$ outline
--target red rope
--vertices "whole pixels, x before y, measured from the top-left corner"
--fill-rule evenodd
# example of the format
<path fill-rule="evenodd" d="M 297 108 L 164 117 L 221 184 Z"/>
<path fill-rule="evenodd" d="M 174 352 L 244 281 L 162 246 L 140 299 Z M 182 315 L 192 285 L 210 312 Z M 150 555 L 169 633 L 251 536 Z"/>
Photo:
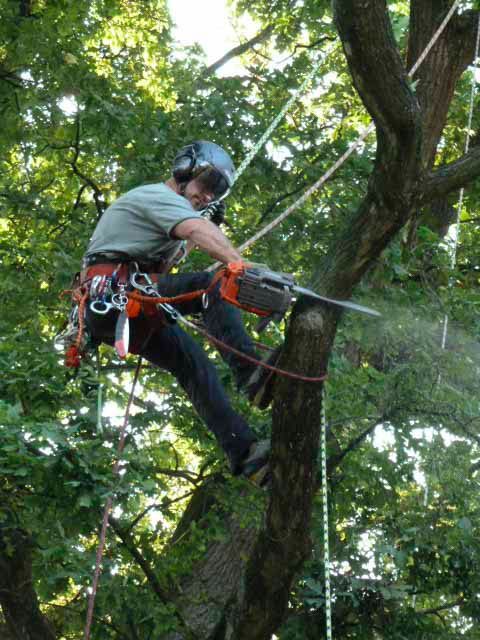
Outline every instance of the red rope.
<path fill-rule="evenodd" d="M 236 355 L 240 358 L 258 366 L 262 367 L 280 375 L 301 381 L 317 383 L 323 381 L 327 378 L 327 374 L 317 377 L 308 377 L 275 367 L 246 354 L 234 348 L 208 333 L 208 332 L 197 324 L 191 323 L 178 312 L 178 318 L 187 326 L 197 331 L 204 336 L 211 342 L 220 348 Z M 159 304 L 164 303 L 173 304 L 188 301 L 209 293 L 215 286 L 219 279 L 223 276 L 225 269 L 221 269 L 214 276 L 208 288 L 191 292 L 173 297 L 157 297 L 144 295 L 135 291 L 127 292 L 128 297 L 142 303 Z M 261 348 L 268 350 L 263 344 Z"/>
<path fill-rule="evenodd" d="M 105 505 L 99 543 L 96 554 L 96 562 L 92 586 L 92 590 L 88 602 L 87 615 L 84 636 L 84 640 L 89 640 L 93 615 L 95 601 L 100 575 L 102 560 L 105 544 L 109 516 L 113 503 L 113 499 L 109 495 Z M 120 438 L 117 450 L 117 458 L 114 465 L 113 474 L 118 475 L 119 468 L 126 438 L 126 430 L 134 397 L 134 392 L 139 376 L 142 360 L 140 357 L 135 372 L 131 390 L 126 409 L 123 424 L 120 433 Z"/>
<path fill-rule="evenodd" d="M 178 319 L 187 326 L 197 331 L 211 342 L 220 348 L 235 354 L 240 358 L 269 370 L 280 375 L 305 382 L 309 382 L 316 383 L 321 382 L 327 379 L 328 373 L 318 377 L 308 377 L 273 366 L 266 363 L 244 353 L 234 348 L 210 334 L 204 329 L 197 325 L 187 320 L 180 314 L 178 314 Z"/>
<path fill-rule="evenodd" d="M 84 311 L 89 295 L 88 290 L 84 287 L 79 287 L 70 292 L 72 295 L 72 300 L 78 304 L 78 322 L 79 326 L 75 341 L 67 350 L 65 354 L 65 363 L 67 367 L 79 368 L 83 355 L 82 345 L 85 329 Z M 62 295 L 66 293 L 64 291 Z"/>

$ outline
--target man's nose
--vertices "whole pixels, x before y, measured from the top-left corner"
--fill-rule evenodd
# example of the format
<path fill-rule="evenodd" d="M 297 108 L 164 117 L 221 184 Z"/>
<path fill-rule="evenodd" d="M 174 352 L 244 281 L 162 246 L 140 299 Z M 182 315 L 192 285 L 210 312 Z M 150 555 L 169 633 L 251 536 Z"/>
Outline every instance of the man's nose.
<path fill-rule="evenodd" d="M 203 197 L 204 202 L 207 204 L 209 204 L 213 201 L 214 197 L 213 193 L 208 192 L 204 192 Z"/>

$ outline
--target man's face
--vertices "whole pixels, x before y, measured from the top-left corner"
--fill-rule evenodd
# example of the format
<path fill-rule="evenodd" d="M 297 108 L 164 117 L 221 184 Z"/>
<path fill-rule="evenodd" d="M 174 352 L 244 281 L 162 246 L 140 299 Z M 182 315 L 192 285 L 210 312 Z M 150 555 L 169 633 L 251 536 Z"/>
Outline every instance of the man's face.
<path fill-rule="evenodd" d="M 204 208 L 211 202 L 223 198 L 228 192 L 228 184 L 225 178 L 217 170 L 212 167 L 207 167 L 194 179 L 187 183 L 184 194 L 183 194 L 190 202 L 195 210 L 200 210 Z"/>
<path fill-rule="evenodd" d="M 210 190 L 206 185 L 202 184 L 200 180 L 197 178 L 187 182 L 183 196 L 188 199 L 194 210 L 198 211 L 203 209 L 211 202 L 215 199 L 212 188 Z"/>

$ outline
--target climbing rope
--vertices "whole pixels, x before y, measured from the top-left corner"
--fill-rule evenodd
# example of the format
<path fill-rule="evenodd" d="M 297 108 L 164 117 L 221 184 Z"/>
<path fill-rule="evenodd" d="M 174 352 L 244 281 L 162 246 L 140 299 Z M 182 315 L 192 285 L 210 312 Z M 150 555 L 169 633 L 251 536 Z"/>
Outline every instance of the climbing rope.
<path fill-rule="evenodd" d="M 198 324 L 190 321 L 180 314 L 178 314 L 177 319 L 186 326 L 193 330 L 198 332 L 209 340 L 213 344 L 221 350 L 230 352 L 242 359 L 279 375 L 305 382 L 319 383 L 327 380 L 327 373 L 317 377 L 309 377 L 276 367 L 265 362 L 252 357 L 232 347 L 226 343 L 216 338 L 210 334 Z"/>
<path fill-rule="evenodd" d="M 327 51 L 323 59 L 320 59 L 313 63 L 313 67 L 311 71 L 300 86 L 296 89 L 261 137 L 246 156 L 240 165 L 236 173 L 232 186 L 236 183 L 241 176 L 262 147 L 270 139 L 271 135 L 298 97 L 304 94 L 308 86 L 313 79 L 320 65 L 325 59 L 329 57 L 336 45 L 332 45 Z"/>
<path fill-rule="evenodd" d="M 330 566 L 329 539 L 328 502 L 327 452 L 327 444 L 326 397 L 325 385 L 322 390 L 321 429 L 321 457 L 322 481 L 323 528 L 324 554 L 325 604 L 326 628 L 326 634 L 327 640 L 332 640 L 332 631 L 331 608 L 332 610 L 331 595 Z"/>
<path fill-rule="evenodd" d="M 409 72 L 409 77 L 412 77 L 424 61 L 428 55 L 441 34 L 446 27 L 455 12 L 460 4 L 461 0 L 456 0 L 445 17 L 438 29 L 420 56 L 417 61 Z"/>
<path fill-rule="evenodd" d="M 475 53 L 473 64 L 473 68 L 471 88 L 468 120 L 465 147 L 464 152 L 468 153 L 470 146 L 472 127 L 474 103 L 477 88 L 476 75 L 479 68 L 478 63 L 480 47 L 480 15 L 479 15 L 476 40 Z M 460 190 L 456 213 L 456 220 L 454 230 L 454 242 L 451 254 L 451 269 L 455 270 L 457 262 L 458 244 L 460 232 L 460 221 L 465 189 L 462 187 Z M 441 348 L 445 351 L 447 338 L 449 318 L 447 312 L 444 317 Z M 449 280 L 449 288 L 453 287 L 453 281 L 451 277 Z"/>
<path fill-rule="evenodd" d="M 91 591 L 88 601 L 86 623 L 84 633 L 84 640 L 89 640 L 93 616 L 94 606 L 99 580 L 109 518 L 113 503 L 113 499 L 110 494 L 105 504 L 100 536 L 96 556 L 96 561 Z M 120 432 L 120 436 L 117 450 L 116 459 L 113 470 L 113 475 L 118 477 L 122 454 L 125 446 L 126 434 L 131 409 L 133 402 L 135 389 L 139 376 L 142 361 L 140 357 L 135 372 L 122 426 Z"/>
<path fill-rule="evenodd" d="M 373 121 L 369 126 L 347 150 L 302 196 L 276 218 L 260 230 L 238 248 L 241 253 L 280 224 L 286 218 L 297 209 L 302 206 L 311 195 L 320 189 L 323 185 L 345 162 L 375 128 Z M 456 0 L 443 21 L 427 45 L 417 61 L 408 73 L 408 77 L 412 78 L 446 27 L 449 21 L 462 0 Z M 217 266 L 214 265 L 207 270 L 211 270 Z"/>

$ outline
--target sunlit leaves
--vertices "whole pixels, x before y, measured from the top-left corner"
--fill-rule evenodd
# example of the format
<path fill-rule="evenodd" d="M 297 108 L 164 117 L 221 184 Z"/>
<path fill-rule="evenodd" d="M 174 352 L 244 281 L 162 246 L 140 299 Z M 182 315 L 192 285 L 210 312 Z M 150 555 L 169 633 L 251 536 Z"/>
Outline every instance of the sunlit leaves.
<path fill-rule="evenodd" d="M 300 97 L 239 181 L 227 204 L 228 233 L 237 243 L 288 206 L 342 154 L 368 124 L 368 116 L 353 87 L 340 46 L 329 44 L 334 35 L 329 2 L 238 2 L 236 9 L 249 12 L 260 29 L 274 22 L 273 39 L 243 55 L 244 77 L 204 76 L 205 56 L 197 45 L 182 51 L 172 43 L 166 3 L 95 0 L 91 2 L 33 2 L 34 18 L 18 18 L 18 3 L 2 1 L 0 64 L 0 262 L 1 266 L 0 407 L 0 527 L 21 526 L 36 539 L 34 574 L 39 597 L 65 637 L 80 636 L 85 605 L 84 591 L 90 581 L 102 505 L 109 494 L 115 496 L 115 516 L 166 586 L 177 583 L 204 554 L 209 540 L 225 536 L 221 510 L 211 515 L 206 529 L 197 527 L 163 556 L 195 483 L 225 467 L 219 448 L 169 374 L 145 367 L 129 429 L 120 484 L 111 477 L 118 435 L 132 372 L 102 347 L 99 379 L 93 360 L 75 377 L 68 375 L 50 341 L 63 324 L 69 303 L 58 294 L 69 285 L 100 212 L 98 203 L 109 203 L 122 191 L 168 174 L 174 152 L 188 140 L 207 137 L 227 147 L 238 164 L 311 69 L 313 59 L 323 57 L 311 91 Z M 415 228 L 415 245 L 407 232 L 390 245 L 354 296 L 383 312 L 380 322 L 345 314 L 331 361 L 328 387 L 329 453 L 331 462 L 365 433 L 331 474 L 331 535 L 337 637 L 371 639 L 373 626 L 387 637 L 450 638 L 459 628 L 468 640 L 470 619 L 478 618 L 478 470 L 479 266 L 478 184 L 472 185 L 464 199 L 457 268 L 451 271 L 448 247 L 426 223 Z M 293 273 L 307 286 L 313 272 L 365 194 L 376 151 L 373 134 L 324 188 L 249 252 L 250 258 Z M 97 639 L 130 635 L 132 623 L 139 638 L 162 637 L 175 618 L 170 607 L 159 602 L 127 548 L 110 534 L 98 603 Z M 313 558 L 291 596 L 291 620 L 279 633 L 280 640 L 323 637 L 322 501 L 317 497 L 312 535 Z M 450 162 L 463 153 L 471 73 L 459 82 L 439 150 L 437 163 Z M 218 491 L 221 506 L 236 505 L 243 526 L 259 521 L 264 504 L 255 494 L 240 498 L 237 483 L 230 481 Z M 235 390 L 227 367 L 217 358 L 219 372 L 237 407 L 263 437 L 269 434 L 269 414 L 252 411 Z M 409 2 L 389 2 L 394 31 L 401 47 L 406 43 Z M 97 432 L 96 393 L 99 382 L 105 385 L 107 401 L 102 433 Z M 445 615 L 445 624 L 424 611 L 461 598 L 461 603 Z M 271 328 L 261 339 L 273 346 L 281 340 L 286 325 Z M 201 269 L 211 260 L 197 252 L 184 268 Z M 447 349 L 440 348 L 445 311 L 450 315 Z M 115 618 L 119 633 L 107 624 Z"/>

